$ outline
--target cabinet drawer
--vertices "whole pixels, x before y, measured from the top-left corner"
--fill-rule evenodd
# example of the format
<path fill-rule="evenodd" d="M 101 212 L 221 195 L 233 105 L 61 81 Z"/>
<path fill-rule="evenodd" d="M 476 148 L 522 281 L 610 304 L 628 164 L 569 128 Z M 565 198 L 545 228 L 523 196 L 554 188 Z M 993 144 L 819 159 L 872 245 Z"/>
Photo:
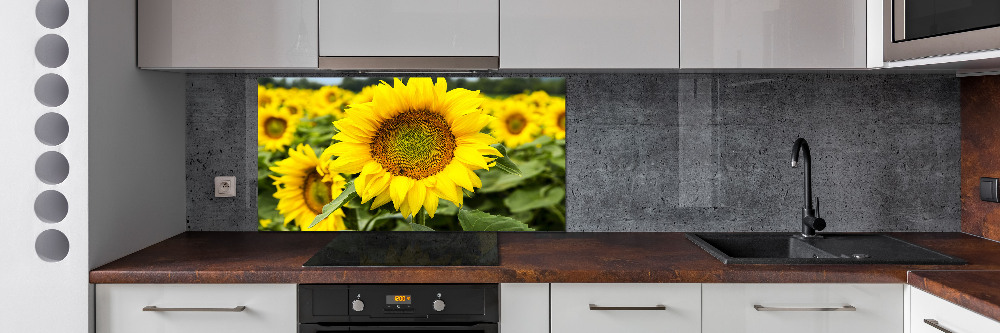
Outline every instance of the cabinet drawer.
<path fill-rule="evenodd" d="M 252 284 L 210 285 L 196 284 L 186 285 L 164 284 L 97 284 L 96 289 L 96 327 L 98 333 L 153 332 L 180 332 L 189 333 L 212 332 L 295 332 L 297 323 L 296 312 L 296 286 L 292 284 Z M 203 311 L 207 309 L 232 309 L 238 306 L 244 306 L 243 311 Z M 154 306 L 164 311 L 143 311 L 146 306 Z M 196 308 L 201 311 L 168 311 L 177 308 L 186 309 Z"/>
<path fill-rule="evenodd" d="M 650 332 L 700 332 L 700 284 L 551 284 L 551 333 L 618 332 L 641 333 Z"/>
<path fill-rule="evenodd" d="M 940 327 L 954 333 L 1000 332 L 1000 323 L 957 305 L 915 288 L 910 288 L 910 302 L 911 307 L 910 320 L 911 333 L 941 333 L 942 331 L 925 322 L 925 319 L 935 320 Z"/>
<path fill-rule="evenodd" d="M 743 332 L 752 333 L 799 332 L 805 333 L 866 332 L 878 333 L 903 331 L 903 306 L 904 286 L 900 284 L 703 284 L 703 333 L 724 333 Z M 853 311 L 828 311 L 832 309 L 844 309 L 845 306 L 854 306 Z"/>

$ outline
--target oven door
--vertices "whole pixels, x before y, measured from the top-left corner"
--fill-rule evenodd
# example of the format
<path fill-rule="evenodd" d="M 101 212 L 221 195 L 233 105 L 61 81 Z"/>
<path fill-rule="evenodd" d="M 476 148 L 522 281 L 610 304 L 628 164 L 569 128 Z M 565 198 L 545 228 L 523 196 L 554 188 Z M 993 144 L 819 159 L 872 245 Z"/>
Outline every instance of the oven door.
<path fill-rule="evenodd" d="M 1000 1 L 982 0 L 883 0 L 884 57 L 884 61 L 896 61 L 971 52 L 1000 49 Z"/>
<path fill-rule="evenodd" d="M 351 332 L 384 333 L 409 332 L 438 332 L 461 333 L 498 333 L 498 324 L 482 323 L 481 324 L 461 325 L 413 325 L 409 326 L 385 325 L 375 325 L 333 326 L 328 326 L 316 324 L 300 324 L 299 333 Z"/>

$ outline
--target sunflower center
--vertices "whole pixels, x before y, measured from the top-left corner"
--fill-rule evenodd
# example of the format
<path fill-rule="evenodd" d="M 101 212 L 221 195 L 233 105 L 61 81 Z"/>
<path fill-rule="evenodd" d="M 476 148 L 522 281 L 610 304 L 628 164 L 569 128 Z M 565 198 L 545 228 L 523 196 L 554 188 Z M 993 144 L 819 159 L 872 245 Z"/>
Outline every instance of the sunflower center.
<path fill-rule="evenodd" d="M 271 138 L 277 139 L 282 137 L 287 127 L 287 123 L 284 119 L 276 118 L 271 118 L 266 119 L 264 125 L 266 135 Z"/>
<path fill-rule="evenodd" d="M 332 201 L 331 185 L 322 181 L 322 176 L 317 172 L 314 171 L 307 175 L 303 185 L 303 198 L 306 205 L 313 213 L 318 214 L 322 212 L 323 206 Z"/>
<path fill-rule="evenodd" d="M 298 110 L 299 111 L 297 106 L 286 106 L 289 111 L 290 114 L 294 115 L 298 114 Z"/>
<path fill-rule="evenodd" d="M 452 160 L 456 146 L 456 141 L 450 127 L 440 114 L 419 110 L 404 112 L 383 122 L 380 128 L 376 132 L 370 145 L 373 158 L 385 169 L 393 175 L 421 179 L 436 174 L 444 169 Z"/>
<path fill-rule="evenodd" d="M 332 91 L 331 91 L 327 94 L 326 98 L 330 103 L 334 103 L 337 102 L 338 98 L 338 96 Z"/>
<path fill-rule="evenodd" d="M 261 96 L 259 99 L 258 107 L 263 107 L 269 105 L 272 101 L 272 100 L 270 96 Z"/>
<path fill-rule="evenodd" d="M 520 134 L 525 128 L 527 123 L 527 119 L 521 114 L 514 114 L 506 118 L 506 123 L 508 130 L 511 134 Z"/>
<path fill-rule="evenodd" d="M 566 129 L 566 122 L 565 111 L 558 113 L 557 123 L 557 127 L 558 126 L 560 130 L 565 131 Z"/>

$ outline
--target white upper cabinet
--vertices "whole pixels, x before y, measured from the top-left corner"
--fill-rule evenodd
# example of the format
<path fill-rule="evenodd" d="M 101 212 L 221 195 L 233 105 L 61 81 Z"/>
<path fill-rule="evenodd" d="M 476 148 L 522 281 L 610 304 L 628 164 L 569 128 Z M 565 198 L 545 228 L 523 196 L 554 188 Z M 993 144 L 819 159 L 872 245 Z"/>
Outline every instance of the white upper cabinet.
<path fill-rule="evenodd" d="M 679 11 L 679 0 L 503 0 L 500 4 L 500 68 L 505 69 L 532 69 L 536 68 L 575 69 L 602 68 L 611 69 L 677 68 L 679 64 Z"/>
<path fill-rule="evenodd" d="M 881 1 L 860 0 L 681 0 L 680 44 L 681 68 L 854 68 L 881 67 Z M 872 59 L 879 59 L 877 66 L 869 62 L 868 44 L 879 46 L 872 50 Z M 876 39 L 869 43 L 869 35 Z"/>
<path fill-rule="evenodd" d="M 257 0 L 250 2 L 243 0 L 138 0 L 138 67 L 143 68 L 317 68 L 317 0 Z"/>
<path fill-rule="evenodd" d="M 320 13 L 319 26 L 319 56 L 335 57 L 499 57 L 500 0 L 319 0 Z"/>

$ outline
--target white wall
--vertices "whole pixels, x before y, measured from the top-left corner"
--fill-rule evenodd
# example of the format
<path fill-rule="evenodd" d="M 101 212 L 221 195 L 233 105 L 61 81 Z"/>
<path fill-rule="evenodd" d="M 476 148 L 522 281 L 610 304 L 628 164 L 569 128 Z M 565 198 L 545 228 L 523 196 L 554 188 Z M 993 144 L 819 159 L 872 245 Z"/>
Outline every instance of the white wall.
<path fill-rule="evenodd" d="M 90 159 L 89 185 L 90 191 L 90 267 L 94 268 L 182 232 L 186 229 L 185 172 L 185 111 L 183 74 L 140 70 L 136 68 L 135 0 L 90 0 L 90 97 L 89 101 Z"/>

